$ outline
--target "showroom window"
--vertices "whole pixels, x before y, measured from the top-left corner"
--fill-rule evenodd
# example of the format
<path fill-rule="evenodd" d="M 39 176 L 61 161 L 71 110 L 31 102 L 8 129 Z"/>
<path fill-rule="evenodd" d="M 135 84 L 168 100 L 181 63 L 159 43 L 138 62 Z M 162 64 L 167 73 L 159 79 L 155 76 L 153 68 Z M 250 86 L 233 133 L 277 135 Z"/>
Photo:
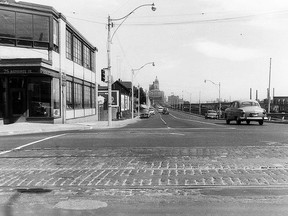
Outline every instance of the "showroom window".
<path fill-rule="evenodd" d="M 74 108 L 73 101 L 73 83 L 69 81 L 67 81 L 66 84 L 66 108 L 68 109 L 72 109 Z"/>
<path fill-rule="evenodd" d="M 83 108 L 83 85 L 78 83 L 74 83 L 74 107 L 75 109 L 79 109 Z"/>
<path fill-rule="evenodd" d="M 53 103 L 54 107 L 53 114 L 54 117 L 60 117 L 61 115 L 60 109 L 61 105 L 60 98 L 60 80 L 57 78 L 53 78 Z"/>
<path fill-rule="evenodd" d="M 84 89 L 84 108 L 91 108 L 91 88 L 90 86 L 86 86 L 85 84 Z"/>
<path fill-rule="evenodd" d="M 41 77 L 41 78 L 38 77 L 28 78 L 28 85 L 29 107 L 29 116 L 32 117 L 51 117 L 51 78 L 49 77 L 45 78 Z"/>

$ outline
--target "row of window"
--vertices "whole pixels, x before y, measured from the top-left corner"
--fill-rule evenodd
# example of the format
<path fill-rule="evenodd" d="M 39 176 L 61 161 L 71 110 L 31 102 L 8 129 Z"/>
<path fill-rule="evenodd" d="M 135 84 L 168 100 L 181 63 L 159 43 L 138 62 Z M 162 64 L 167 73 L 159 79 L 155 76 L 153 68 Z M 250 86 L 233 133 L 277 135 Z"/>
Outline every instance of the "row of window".
<path fill-rule="evenodd" d="M 52 19 L 48 16 L 32 14 L 27 13 L 4 10 L 0 9 L 0 45 L 16 46 L 23 47 L 33 47 L 43 49 L 53 49 L 58 52 L 59 48 L 59 24 L 56 19 Z M 66 56 L 67 58 L 88 69 L 93 71 L 95 67 L 94 58 L 94 51 L 79 37 L 71 30 L 67 28 L 66 35 Z M 52 30 L 50 27 L 51 24 Z"/>
<path fill-rule="evenodd" d="M 91 108 L 95 108 L 95 87 L 90 85 L 84 85 L 79 83 L 68 81 L 66 83 L 66 108 L 69 109 L 76 109 Z"/>
<path fill-rule="evenodd" d="M 84 67 L 89 69 L 92 70 L 94 69 L 94 61 L 93 57 L 94 57 L 93 53 L 90 48 L 86 45 L 75 35 L 71 31 L 67 29 L 66 32 L 66 58 L 67 58 L 75 62 L 80 65 L 84 66 Z"/>
<path fill-rule="evenodd" d="M 50 41 L 50 17 L 48 16 L 38 15 L 20 12 L 11 11 L 5 10 L 0 10 L 0 44 L 3 44 L 17 46 L 30 47 L 43 48 L 48 49 Z M 56 47 L 60 46 L 59 45 L 58 36 L 59 29 L 58 22 L 55 20 L 53 20 L 53 42 Z"/>

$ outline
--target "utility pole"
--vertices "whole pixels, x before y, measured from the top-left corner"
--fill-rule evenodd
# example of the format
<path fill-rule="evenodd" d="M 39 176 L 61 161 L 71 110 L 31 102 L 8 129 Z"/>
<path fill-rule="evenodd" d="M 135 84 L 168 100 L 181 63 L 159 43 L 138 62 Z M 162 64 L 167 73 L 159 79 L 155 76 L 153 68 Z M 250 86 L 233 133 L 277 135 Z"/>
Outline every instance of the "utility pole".
<path fill-rule="evenodd" d="M 108 126 L 112 126 L 112 93 L 111 88 L 112 90 L 111 75 L 111 56 L 110 58 L 111 50 L 110 46 L 111 40 L 110 32 L 111 28 L 111 19 L 109 15 L 108 17 L 108 35 L 107 39 L 108 43 L 107 44 L 107 58 L 108 68 L 107 66 L 108 72 L 108 77 L 107 75 L 108 83 L 108 117 Z"/>
<path fill-rule="evenodd" d="M 271 81 L 271 70 L 272 58 L 270 58 L 269 74 L 269 80 L 268 95 L 268 113 L 270 113 L 271 99 L 270 95 Z"/>
<path fill-rule="evenodd" d="M 153 4 L 144 4 L 137 7 L 125 16 L 117 19 L 111 19 L 109 14 L 108 19 L 108 23 L 107 30 L 108 28 L 107 45 L 107 60 L 108 68 L 107 66 L 108 72 L 108 78 L 107 76 L 108 82 L 108 126 L 112 126 L 112 85 L 111 64 L 111 45 L 113 38 L 115 34 L 119 28 L 130 15 L 132 14 L 138 9 L 142 7 L 149 6 L 151 6 L 152 11 L 155 11 L 156 9 L 153 2 Z M 111 29 L 113 26 L 113 21 L 121 21 L 122 19 L 122 22 L 121 22 L 113 33 L 112 38 L 111 35 Z"/>

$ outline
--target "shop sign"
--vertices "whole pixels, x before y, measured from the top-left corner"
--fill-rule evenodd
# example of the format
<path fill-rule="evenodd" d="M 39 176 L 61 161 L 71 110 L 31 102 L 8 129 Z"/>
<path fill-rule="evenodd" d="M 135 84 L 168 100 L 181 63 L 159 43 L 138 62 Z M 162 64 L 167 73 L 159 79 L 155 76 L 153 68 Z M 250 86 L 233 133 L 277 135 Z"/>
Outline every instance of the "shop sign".
<path fill-rule="evenodd" d="M 2 69 L 1 68 L 0 73 L 7 74 L 27 74 L 38 73 L 39 71 L 39 69 L 34 70 L 36 69 Z"/>
<path fill-rule="evenodd" d="M 11 75 L 16 74 L 14 75 L 21 74 L 19 75 L 28 74 L 36 74 L 38 73 L 47 75 L 55 77 L 59 77 L 59 74 L 53 71 L 47 70 L 49 69 L 41 68 L 33 68 L 27 69 L 23 68 L 15 69 L 10 69 L 6 68 L 4 69 L 0 69 L 0 74 L 6 74 Z"/>
<path fill-rule="evenodd" d="M 119 91 L 117 90 L 112 90 L 112 107 L 118 107 L 119 105 Z M 98 96 L 102 96 L 104 99 L 104 103 L 107 103 L 108 99 L 108 90 L 104 90 L 106 91 L 100 91 L 98 92 Z"/>

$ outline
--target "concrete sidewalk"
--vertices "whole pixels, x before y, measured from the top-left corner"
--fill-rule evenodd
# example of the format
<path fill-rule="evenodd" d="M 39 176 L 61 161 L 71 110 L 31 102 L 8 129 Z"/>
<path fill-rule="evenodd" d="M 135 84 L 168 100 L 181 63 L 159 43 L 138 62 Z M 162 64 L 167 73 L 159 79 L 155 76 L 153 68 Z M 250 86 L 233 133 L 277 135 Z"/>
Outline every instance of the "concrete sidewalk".
<path fill-rule="evenodd" d="M 21 134 L 31 134 L 35 133 L 54 132 L 60 131 L 79 130 L 103 129 L 126 127 L 126 125 L 135 123 L 140 120 L 138 117 L 131 119 L 112 121 L 112 126 L 108 127 L 108 121 L 97 121 L 96 116 L 89 117 L 76 119 L 67 120 L 65 124 L 54 124 L 40 123 L 22 122 L 4 125 L 0 125 L 0 136 L 5 136 Z"/>

